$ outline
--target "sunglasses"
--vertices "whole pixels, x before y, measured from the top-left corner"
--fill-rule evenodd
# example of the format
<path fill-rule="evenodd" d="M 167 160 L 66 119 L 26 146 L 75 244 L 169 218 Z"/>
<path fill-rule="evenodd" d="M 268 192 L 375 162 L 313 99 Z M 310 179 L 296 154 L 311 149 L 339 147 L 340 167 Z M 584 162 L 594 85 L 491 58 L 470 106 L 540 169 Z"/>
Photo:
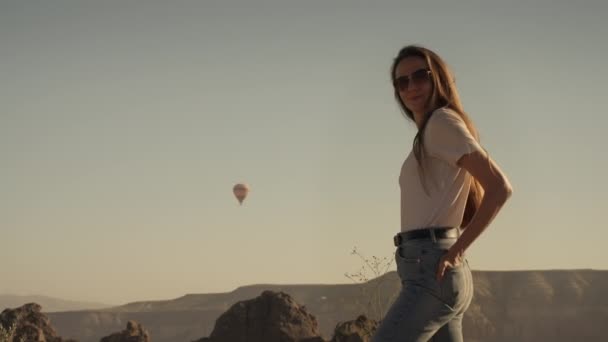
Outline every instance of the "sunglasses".
<path fill-rule="evenodd" d="M 396 90 L 400 91 L 406 91 L 410 84 L 414 84 L 419 85 L 429 80 L 431 72 L 429 69 L 419 69 L 408 75 L 401 76 L 396 78 L 393 85 Z"/>

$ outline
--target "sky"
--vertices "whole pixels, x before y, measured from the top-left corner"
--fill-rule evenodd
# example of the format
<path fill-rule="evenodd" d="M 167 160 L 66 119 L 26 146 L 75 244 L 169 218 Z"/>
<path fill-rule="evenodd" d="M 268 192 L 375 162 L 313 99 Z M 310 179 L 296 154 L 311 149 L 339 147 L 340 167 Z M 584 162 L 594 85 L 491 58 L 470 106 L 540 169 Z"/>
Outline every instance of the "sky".
<path fill-rule="evenodd" d="M 35 294 L 111 304 L 175 298 L 190 293 L 227 292 L 249 284 L 329 284 L 352 283 L 344 274 L 359 271 L 363 261 L 351 253 L 355 247 L 366 257 L 393 258 L 392 237 L 400 228 L 398 175 L 417 128 L 403 116 L 394 100 L 389 75 L 390 64 L 400 47 L 418 43 L 439 53 L 452 68 L 465 110 L 477 126 L 483 146 L 508 177 L 515 192 L 492 223 L 466 252 L 473 270 L 608 269 L 605 247 L 608 236 L 605 214 L 608 207 L 608 162 L 605 139 L 608 117 L 605 107 L 608 45 L 607 1 L 374 1 L 136 1 L 0 1 L 0 259 L 2 263 L 0 293 Z M 241 207 L 231 192 L 237 182 L 249 183 L 251 192 Z"/>

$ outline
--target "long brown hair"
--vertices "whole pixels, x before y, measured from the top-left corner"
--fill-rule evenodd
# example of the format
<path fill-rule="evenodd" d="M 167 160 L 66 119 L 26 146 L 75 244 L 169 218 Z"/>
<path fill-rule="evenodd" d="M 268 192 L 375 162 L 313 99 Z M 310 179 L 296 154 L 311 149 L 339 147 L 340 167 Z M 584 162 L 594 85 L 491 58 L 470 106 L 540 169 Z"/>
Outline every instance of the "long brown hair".
<path fill-rule="evenodd" d="M 403 59 L 409 57 L 418 57 L 425 60 L 431 72 L 432 92 L 428 103 L 433 110 L 442 107 L 446 107 L 452 110 L 458 114 L 464 122 L 472 136 L 479 142 L 479 138 L 478 133 L 473 123 L 464 110 L 455 84 L 453 74 L 445 62 L 435 52 L 423 47 L 414 45 L 410 45 L 401 49 L 393 62 L 391 69 L 391 83 L 394 84 L 396 68 Z M 479 207 L 483 194 L 483 189 L 478 181 L 473 179 L 467 199 L 461 227 L 466 227 Z M 427 123 L 431 115 L 432 111 L 425 116 L 415 137 L 413 143 L 413 151 L 420 168 L 423 169 L 424 147 L 423 134 Z M 412 111 L 408 109 L 402 101 L 399 95 L 399 91 L 395 88 L 394 95 L 403 112 L 410 120 L 414 121 L 414 116 Z"/>

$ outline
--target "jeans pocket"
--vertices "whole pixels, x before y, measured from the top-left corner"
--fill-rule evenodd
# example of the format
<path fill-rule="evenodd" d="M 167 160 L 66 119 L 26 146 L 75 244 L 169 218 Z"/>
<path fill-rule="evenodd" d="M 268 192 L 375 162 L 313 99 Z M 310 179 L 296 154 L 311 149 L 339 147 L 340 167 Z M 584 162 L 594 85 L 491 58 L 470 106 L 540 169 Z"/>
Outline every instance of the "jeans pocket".
<path fill-rule="evenodd" d="M 418 248 L 411 248 L 409 247 L 405 248 L 400 245 L 395 252 L 395 259 L 397 267 L 397 271 L 400 278 L 402 282 L 409 281 L 407 282 L 415 281 L 419 280 L 421 272 L 421 263 L 422 259 L 420 254 Z"/>
<path fill-rule="evenodd" d="M 416 263 L 416 264 L 421 262 L 421 259 L 420 254 L 417 249 L 412 249 L 408 248 L 398 247 L 396 251 L 396 257 L 398 262 L 405 263 Z"/>
<path fill-rule="evenodd" d="M 466 260 L 464 258 L 459 265 L 455 267 L 449 267 L 445 269 L 444 274 L 439 284 L 442 300 L 449 306 L 454 309 L 457 309 L 463 305 L 468 298 L 467 271 L 465 267 Z"/>

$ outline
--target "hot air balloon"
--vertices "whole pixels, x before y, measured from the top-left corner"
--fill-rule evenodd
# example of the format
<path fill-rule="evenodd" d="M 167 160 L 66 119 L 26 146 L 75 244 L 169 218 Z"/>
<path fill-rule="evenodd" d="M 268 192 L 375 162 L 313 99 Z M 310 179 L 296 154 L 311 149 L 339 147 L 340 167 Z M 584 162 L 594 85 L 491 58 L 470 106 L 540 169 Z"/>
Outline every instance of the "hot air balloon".
<path fill-rule="evenodd" d="M 245 199 L 249 191 L 249 188 L 247 184 L 241 183 L 239 183 L 233 186 L 233 192 L 235 196 L 238 200 L 240 205 L 242 205 L 243 200 Z"/>

